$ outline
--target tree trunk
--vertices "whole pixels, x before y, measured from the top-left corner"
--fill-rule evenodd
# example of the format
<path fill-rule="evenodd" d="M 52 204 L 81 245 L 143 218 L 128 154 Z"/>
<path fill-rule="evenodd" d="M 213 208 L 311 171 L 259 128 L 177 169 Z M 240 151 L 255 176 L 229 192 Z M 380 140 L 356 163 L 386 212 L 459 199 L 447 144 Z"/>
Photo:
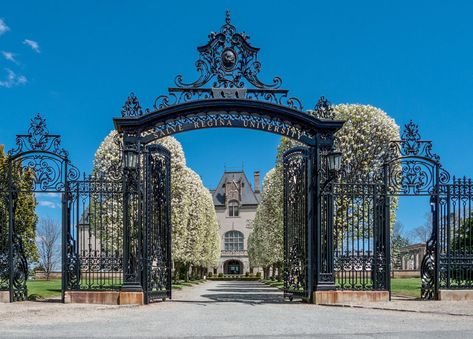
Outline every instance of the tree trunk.
<path fill-rule="evenodd" d="M 263 268 L 264 279 L 269 279 L 269 274 L 270 268 L 271 267 L 267 266 Z"/>
<path fill-rule="evenodd" d="M 189 280 L 189 276 L 190 264 L 188 263 L 184 265 L 185 271 L 185 279 L 184 279 L 187 283 Z"/>
<path fill-rule="evenodd" d="M 180 274 L 181 268 L 182 266 L 180 262 L 175 262 L 174 268 L 175 266 L 174 277 L 174 281 L 177 282 L 180 278 Z"/>

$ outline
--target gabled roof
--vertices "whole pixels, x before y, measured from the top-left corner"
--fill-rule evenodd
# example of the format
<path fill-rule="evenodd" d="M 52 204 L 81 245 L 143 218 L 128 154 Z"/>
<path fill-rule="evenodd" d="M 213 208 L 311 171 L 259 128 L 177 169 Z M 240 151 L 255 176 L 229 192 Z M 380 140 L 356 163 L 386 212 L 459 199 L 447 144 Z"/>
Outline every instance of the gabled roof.
<path fill-rule="evenodd" d="M 250 205 L 258 205 L 260 201 L 260 194 L 254 192 L 248 179 L 243 171 L 237 172 L 224 172 L 223 176 L 222 176 L 216 189 L 210 191 L 212 195 L 214 204 L 216 206 L 225 206 L 225 189 L 224 185 L 226 182 L 234 180 L 235 182 L 242 181 L 243 185 L 241 193 L 241 206 Z"/>

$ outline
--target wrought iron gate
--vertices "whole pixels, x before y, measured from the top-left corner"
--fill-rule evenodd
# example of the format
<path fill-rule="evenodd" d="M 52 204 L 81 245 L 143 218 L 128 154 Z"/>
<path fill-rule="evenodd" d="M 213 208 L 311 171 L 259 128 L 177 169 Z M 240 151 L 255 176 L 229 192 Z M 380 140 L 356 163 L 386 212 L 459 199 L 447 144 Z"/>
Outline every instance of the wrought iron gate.
<path fill-rule="evenodd" d="M 284 296 L 292 300 L 294 296 L 309 300 L 311 295 L 312 283 L 311 284 L 312 273 L 310 271 L 312 256 L 310 256 L 312 243 L 310 240 L 312 231 L 311 221 L 309 217 L 311 184 L 310 186 L 311 170 L 312 166 L 311 161 L 310 149 L 305 147 L 296 147 L 284 153 L 283 157 L 284 187 Z"/>
<path fill-rule="evenodd" d="M 145 168 L 144 224 L 143 239 L 143 263 L 142 284 L 144 292 L 145 303 L 171 298 L 171 286 L 172 282 L 171 271 L 172 266 L 171 251 L 171 197 L 170 193 L 171 177 L 171 157 L 170 153 L 167 149 L 160 145 L 153 144 L 146 147 L 144 164 Z"/>
<path fill-rule="evenodd" d="M 114 180 L 112 175 L 113 171 L 109 171 L 106 178 L 99 175 L 89 176 L 69 183 L 67 193 L 66 225 L 64 231 L 63 249 L 65 266 L 64 273 L 64 290 L 117 290 L 122 286 L 123 269 L 123 184 L 120 175 Z"/>
<path fill-rule="evenodd" d="M 374 180 L 365 179 L 361 180 L 346 179 L 343 175 L 339 182 L 333 184 L 329 191 L 324 193 L 332 199 L 333 209 L 334 268 L 336 288 L 340 290 L 389 290 L 389 264 L 390 260 L 389 231 L 389 203 L 386 199 L 385 185 Z"/>

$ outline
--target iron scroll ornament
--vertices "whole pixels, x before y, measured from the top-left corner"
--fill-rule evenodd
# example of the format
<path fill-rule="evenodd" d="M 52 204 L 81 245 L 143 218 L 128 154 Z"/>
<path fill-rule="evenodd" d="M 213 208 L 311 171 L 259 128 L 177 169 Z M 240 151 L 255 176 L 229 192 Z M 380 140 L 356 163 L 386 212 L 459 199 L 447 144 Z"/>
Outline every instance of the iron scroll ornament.
<path fill-rule="evenodd" d="M 387 178 L 388 190 L 391 195 L 429 195 L 436 194 L 435 190 L 438 184 L 447 184 L 450 180 L 450 175 L 441 165 L 439 156 L 432 151 L 432 141 L 421 139 L 418 126 L 411 120 L 404 128 L 401 139 L 390 143 L 389 148 L 384 160 L 387 170 Z"/>
<path fill-rule="evenodd" d="M 61 139 L 60 135 L 50 134 L 46 124 L 46 121 L 39 113 L 31 120 L 27 135 L 17 135 L 16 140 L 16 149 L 10 150 L 8 153 L 10 164 L 20 166 L 26 170 L 30 170 L 33 174 L 33 179 L 32 190 L 38 192 L 42 191 L 59 192 L 64 192 L 66 182 L 77 180 L 80 176 L 79 170 L 72 164 L 68 158 L 68 153 L 65 149 L 61 147 Z"/>
<path fill-rule="evenodd" d="M 272 83 L 264 83 L 259 77 L 262 66 L 258 58 L 259 49 L 249 44 L 250 37 L 244 33 L 237 32 L 236 28 L 231 22 L 229 10 L 227 11 L 225 23 L 218 33 L 210 32 L 208 43 L 197 48 L 200 57 L 196 62 L 196 68 L 199 74 L 198 78 L 192 82 L 185 82 L 182 75 L 177 75 L 175 79 L 175 87 L 168 88 L 168 94 L 158 96 L 154 101 L 153 110 L 158 111 L 164 108 L 191 101 L 220 98 L 235 99 L 245 99 L 273 103 L 302 111 L 303 107 L 301 102 L 297 97 L 288 97 L 288 90 L 281 89 L 282 79 L 277 76 L 273 77 Z M 134 93 L 131 93 L 121 110 L 122 117 L 137 117 L 151 113 L 150 108 L 143 109 Z"/>

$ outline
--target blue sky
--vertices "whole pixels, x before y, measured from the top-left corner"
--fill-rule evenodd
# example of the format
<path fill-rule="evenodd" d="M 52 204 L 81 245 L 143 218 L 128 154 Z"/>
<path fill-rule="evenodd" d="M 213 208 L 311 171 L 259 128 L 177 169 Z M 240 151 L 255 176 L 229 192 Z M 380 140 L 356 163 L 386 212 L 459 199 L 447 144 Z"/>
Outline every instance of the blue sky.
<path fill-rule="evenodd" d="M 471 18 L 473 3 L 466 1 L 322 1 L 111 1 L 46 1 L 4 1 L 0 6 L 0 55 L 0 143 L 6 144 L 7 149 L 13 146 L 15 134 L 26 131 L 30 118 L 39 111 L 47 118 L 50 131 L 63 134 L 63 145 L 70 151 L 71 157 L 81 170 L 89 171 L 94 153 L 101 140 L 113 127 L 111 118 L 119 115 L 121 107 L 129 92 L 134 91 L 144 106 L 151 106 L 155 97 L 166 92 L 177 74 L 183 74 L 188 81 L 196 76 L 194 65 L 197 55 L 195 47 L 206 43 L 209 32 L 218 30 L 223 23 L 226 9 L 232 10 L 232 23 L 251 36 L 251 43 L 262 49 L 259 56 L 263 66 L 261 77 L 266 80 L 280 74 L 284 86 L 303 101 L 305 108 L 312 108 L 320 95 L 325 95 L 334 103 L 356 103 L 369 104 L 382 108 L 401 125 L 411 118 L 420 124 L 422 136 L 434 140 L 434 150 L 441 155 L 443 164 L 453 175 L 473 175 L 470 146 L 473 142 L 471 96 L 473 92 L 473 22 Z M 199 173 L 209 188 L 216 185 L 225 165 L 245 168 L 248 174 L 257 169 L 265 172 L 273 166 L 278 136 L 251 131 L 211 129 L 178 135 L 186 153 L 189 165 Z M 408 228 L 422 222 L 425 213 L 414 203 L 401 204 L 400 219 Z"/>

